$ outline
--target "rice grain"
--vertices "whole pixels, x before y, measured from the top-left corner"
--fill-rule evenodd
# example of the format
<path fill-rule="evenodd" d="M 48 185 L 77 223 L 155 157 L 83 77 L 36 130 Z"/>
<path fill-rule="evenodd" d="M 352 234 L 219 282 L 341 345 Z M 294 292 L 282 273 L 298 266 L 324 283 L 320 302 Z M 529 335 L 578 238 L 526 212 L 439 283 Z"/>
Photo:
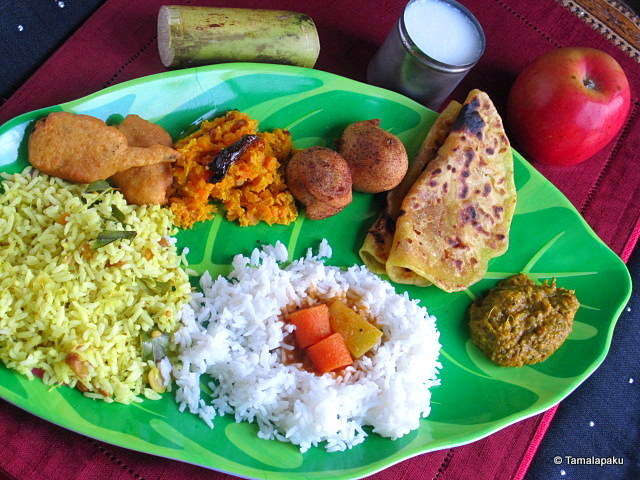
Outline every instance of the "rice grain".
<path fill-rule="evenodd" d="M 161 241 L 174 231 L 171 211 L 155 206 L 131 207 L 117 190 L 98 194 L 85 192 L 86 186 L 72 184 L 40 173 L 28 166 L 21 174 L 3 175 L 0 201 L 0 231 L 0 359 L 6 366 L 32 378 L 37 368 L 46 384 L 56 386 L 64 384 L 86 390 L 87 397 L 124 403 L 141 400 L 141 396 L 149 396 L 144 379 L 150 364 L 142 358 L 141 333 L 156 329 L 170 334 L 176 329 L 178 311 L 190 296 L 191 288 L 175 246 Z M 94 248 L 94 241 L 103 229 L 132 229 L 138 233 L 133 240 L 119 240 L 99 248 Z M 150 278 L 170 284 L 167 293 L 148 295 L 140 286 L 140 278 Z M 124 213 L 126 226 L 113 219 L 113 207 Z M 144 251 L 152 252 L 151 260 L 145 257 Z"/>
<path fill-rule="evenodd" d="M 194 293 L 192 301 L 181 312 L 182 327 L 172 338 L 180 351 L 172 369 L 177 384 L 176 399 L 180 407 L 200 416 L 212 428 L 217 415 L 232 414 L 237 422 L 245 421 L 258 423 L 259 437 L 290 442 L 298 446 L 302 452 L 322 442 L 327 451 L 341 451 L 361 443 L 367 435 L 364 426 L 370 425 L 374 433 L 395 439 L 419 427 L 419 419 L 430 413 L 430 388 L 437 385 L 439 342 L 434 317 L 405 294 L 397 294 L 391 285 L 368 271 L 365 267 L 355 266 L 343 271 L 337 267 L 324 265 L 322 258 L 331 256 L 330 246 L 323 240 L 316 257 L 310 249 L 306 256 L 287 265 L 287 250 L 282 243 L 254 250 L 249 257 L 238 255 L 233 260 L 233 270 L 227 279 L 221 276 L 214 280 L 206 272 L 201 279 L 201 292 Z M 284 351 L 289 347 L 284 338 L 295 328 L 283 321 L 283 313 L 306 305 L 311 297 L 318 302 L 349 295 L 360 299 L 362 306 L 370 311 L 383 331 L 383 339 L 370 354 L 358 359 L 340 375 L 330 374 L 319 375 L 283 361 Z M 208 381 L 213 394 L 207 399 L 200 388 L 201 377 Z"/>

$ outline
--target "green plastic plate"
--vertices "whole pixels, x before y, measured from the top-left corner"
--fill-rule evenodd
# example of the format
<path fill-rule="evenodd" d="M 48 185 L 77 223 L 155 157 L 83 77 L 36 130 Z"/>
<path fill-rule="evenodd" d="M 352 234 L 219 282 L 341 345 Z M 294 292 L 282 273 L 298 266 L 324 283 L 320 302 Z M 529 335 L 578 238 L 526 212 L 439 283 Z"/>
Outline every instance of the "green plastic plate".
<path fill-rule="evenodd" d="M 373 434 L 362 444 L 346 452 L 328 453 L 320 446 L 301 455 L 295 445 L 257 439 L 255 425 L 234 423 L 230 417 L 217 418 L 212 431 L 196 416 L 179 412 L 171 394 L 137 405 L 108 404 L 87 399 L 77 391 L 65 387 L 53 389 L 0 366 L 0 396 L 31 413 L 63 427 L 112 444 L 250 478 L 269 479 L 360 478 L 414 455 L 475 441 L 517 421 L 543 411 L 561 401 L 595 370 L 607 353 L 616 321 L 631 292 L 630 275 L 621 260 L 598 238 L 566 198 L 518 154 L 514 153 L 518 200 L 507 253 L 491 262 L 485 279 L 463 292 L 449 294 L 432 287 L 423 288 L 396 286 L 397 291 L 406 290 L 437 316 L 441 339 L 442 385 L 433 389 L 432 413 L 415 431 L 393 442 Z M 382 127 L 395 133 L 413 155 L 437 114 L 400 95 L 317 70 L 258 64 L 229 64 L 164 73 L 127 82 L 69 103 L 21 115 L 0 127 L 0 170 L 18 172 L 27 164 L 26 137 L 32 122 L 50 112 L 60 110 L 92 115 L 107 120 L 133 113 L 164 126 L 175 138 L 198 121 L 236 108 L 259 120 L 261 131 L 278 127 L 290 130 L 296 146 L 331 145 L 349 122 L 380 117 Z M 543 364 L 518 369 L 494 367 L 470 342 L 466 325 L 466 310 L 471 301 L 503 278 L 522 271 L 539 280 L 556 277 L 559 286 L 575 290 L 582 305 L 576 316 L 574 330 L 564 345 Z M 242 228 L 219 217 L 178 234 L 179 246 L 188 246 L 190 267 L 201 273 L 208 269 L 214 274 L 228 272 L 232 255 L 249 252 L 261 242 L 284 241 L 295 258 L 327 237 L 335 253 L 329 263 L 344 266 L 360 262 L 357 252 L 366 231 L 382 206 L 383 196 L 356 194 L 352 203 L 338 215 L 322 221 L 307 221 L 302 215 L 292 226 L 259 226 Z"/>

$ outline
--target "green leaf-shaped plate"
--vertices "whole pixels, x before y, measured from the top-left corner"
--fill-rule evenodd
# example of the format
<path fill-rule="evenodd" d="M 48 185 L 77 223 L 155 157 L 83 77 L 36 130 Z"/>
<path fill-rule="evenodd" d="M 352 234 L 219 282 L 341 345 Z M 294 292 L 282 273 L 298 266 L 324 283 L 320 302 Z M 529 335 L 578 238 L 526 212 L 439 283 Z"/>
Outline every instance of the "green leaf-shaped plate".
<path fill-rule="evenodd" d="M 113 444 L 247 477 L 268 479 L 358 478 L 414 455 L 470 442 L 555 405 L 570 393 L 602 362 L 609 348 L 614 325 L 630 294 L 630 278 L 624 263 L 602 243 L 569 202 L 555 187 L 515 152 L 515 174 L 518 196 L 509 251 L 491 262 L 486 278 L 466 291 L 448 295 L 434 287 L 422 288 L 395 286 L 398 291 L 406 290 L 437 316 L 441 337 L 442 385 L 433 389 L 432 413 L 417 430 L 394 442 L 372 434 L 364 443 L 347 452 L 327 453 L 320 446 L 302 454 L 290 444 L 257 439 L 255 425 L 234 423 L 229 417 L 217 418 L 213 431 L 190 413 L 180 413 L 170 393 L 160 400 L 130 406 L 95 402 L 68 388 L 49 389 L 38 380 L 31 381 L 0 366 L 0 396 L 21 408 L 68 429 Z M 259 120 L 261 131 L 278 127 L 290 130 L 296 146 L 331 145 L 349 122 L 380 117 L 382 127 L 399 136 L 412 156 L 437 114 L 400 95 L 317 70 L 257 64 L 230 64 L 165 73 L 117 85 L 77 101 L 21 115 L 0 128 L 0 170 L 18 172 L 26 165 L 26 134 L 33 121 L 56 109 L 88 114 L 107 120 L 114 115 L 138 114 L 165 127 L 176 138 L 192 124 L 230 109 L 238 109 Z M 539 365 L 517 369 L 495 367 L 469 342 L 465 313 L 470 302 L 502 278 L 524 271 L 537 280 L 557 277 L 559 286 L 574 289 L 582 305 L 575 319 L 575 329 L 563 346 L 547 361 Z M 348 265 L 360 262 L 357 253 L 365 232 L 382 206 L 382 196 L 356 194 L 353 203 L 338 215 L 322 221 L 308 221 L 301 216 L 292 226 L 261 226 L 242 228 L 219 217 L 178 235 L 179 245 L 190 247 L 189 262 L 199 272 L 209 269 L 214 274 L 228 272 L 232 255 L 249 252 L 261 242 L 283 241 L 295 259 L 326 236 L 335 251 L 331 264 Z"/>

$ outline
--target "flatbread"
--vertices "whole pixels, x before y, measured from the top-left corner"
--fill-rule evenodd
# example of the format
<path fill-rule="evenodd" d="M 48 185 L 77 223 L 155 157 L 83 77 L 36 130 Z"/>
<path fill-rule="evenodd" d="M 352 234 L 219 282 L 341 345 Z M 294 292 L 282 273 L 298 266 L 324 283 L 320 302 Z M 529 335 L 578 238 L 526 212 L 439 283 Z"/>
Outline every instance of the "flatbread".
<path fill-rule="evenodd" d="M 405 196 L 397 218 L 394 237 L 385 268 L 392 281 L 402 282 L 408 271 L 448 292 L 463 290 L 484 277 L 490 259 L 507 251 L 509 231 L 516 201 L 511 148 L 500 117 L 487 94 L 474 89 L 467 98 L 444 144 Z"/>
<path fill-rule="evenodd" d="M 359 253 L 363 262 L 374 274 L 386 274 L 386 263 L 392 244 L 395 231 L 395 222 L 403 200 L 409 190 L 429 162 L 435 158 L 439 149 L 443 145 L 462 106 L 459 102 L 451 101 L 437 118 L 423 141 L 416 157 L 410 165 L 407 173 L 400 184 L 387 194 L 386 205 L 385 209 L 368 231 Z M 425 285 L 425 279 L 408 270 L 402 283 Z"/>

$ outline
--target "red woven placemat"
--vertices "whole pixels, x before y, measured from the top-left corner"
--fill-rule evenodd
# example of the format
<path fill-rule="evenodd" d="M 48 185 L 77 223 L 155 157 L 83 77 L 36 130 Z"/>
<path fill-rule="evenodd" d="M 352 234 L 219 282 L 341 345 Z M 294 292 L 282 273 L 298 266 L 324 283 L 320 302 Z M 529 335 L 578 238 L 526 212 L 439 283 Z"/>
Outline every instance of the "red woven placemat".
<path fill-rule="evenodd" d="M 486 55 L 451 96 L 461 100 L 472 87 L 488 91 L 502 114 L 509 85 L 522 67 L 542 52 L 561 46 L 578 45 L 595 47 L 607 51 L 622 64 L 632 86 L 632 105 L 628 120 L 619 136 L 594 158 L 576 167 L 561 169 L 540 166 L 540 171 L 564 192 L 602 239 L 626 261 L 638 237 L 640 221 L 640 174 L 635 164 L 640 150 L 639 100 L 636 85 L 640 85 L 640 66 L 600 34 L 580 21 L 569 11 L 553 0 L 543 0 L 533 3 L 526 0 L 466 0 L 465 4 L 477 16 L 487 35 Z M 108 0 L 0 109 L 0 123 L 24 112 L 78 98 L 113 84 L 164 70 L 157 54 L 155 24 L 160 1 L 131 2 L 126 0 Z M 0 400 L 0 471 L 17 479 L 92 479 L 96 478 L 153 480 L 178 478 L 205 479 L 224 479 L 233 477 L 193 466 L 122 449 L 63 430 Z M 404 7 L 404 0 L 334 2 L 238 1 L 233 2 L 172 2 L 180 4 L 289 9 L 311 14 L 318 27 L 322 49 L 316 68 L 364 81 L 367 63 Z M 473 444 L 422 455 L 397 464 L 371 477 L 378 479 L 501 479 L 522 478 L 553 415 L 553 410 L 517 423 Z"/>

